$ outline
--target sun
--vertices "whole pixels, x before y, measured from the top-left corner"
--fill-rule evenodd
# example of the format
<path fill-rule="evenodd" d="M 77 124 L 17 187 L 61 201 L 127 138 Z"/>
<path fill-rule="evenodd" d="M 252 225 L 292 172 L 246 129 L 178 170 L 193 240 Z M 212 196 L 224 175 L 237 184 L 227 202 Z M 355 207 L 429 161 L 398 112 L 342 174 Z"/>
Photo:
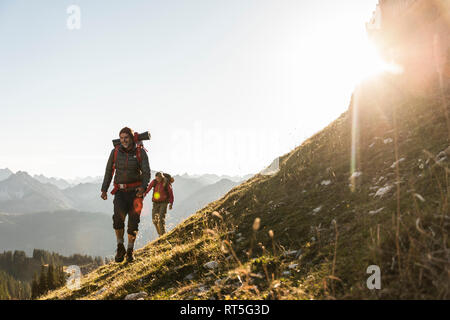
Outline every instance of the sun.
<path fill-rule="evenodd" d="M 403 72 L 402 67 L 399 65 L 391 61 L 389 62 L 385 61 L 380 55 L 375 45 L 369 38 L 367 38 L 356 43 L 355 42 L 353 50 L 359 54 L 353 55 L 353 76 L 355 81 L 359 83 L 363 81 L 377 76 L 383 73 L 387 73 L 398 74 Z"/>

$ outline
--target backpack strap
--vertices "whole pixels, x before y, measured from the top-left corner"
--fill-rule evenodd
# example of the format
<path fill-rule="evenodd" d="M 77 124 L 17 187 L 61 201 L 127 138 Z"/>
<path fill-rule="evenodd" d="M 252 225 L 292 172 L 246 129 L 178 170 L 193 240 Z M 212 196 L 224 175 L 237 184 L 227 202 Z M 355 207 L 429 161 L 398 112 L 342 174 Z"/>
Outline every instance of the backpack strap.
<path fill-rule="evenodd" d="M 146 151 L 147 152 L 149 152 L 145 148 L 142 143 L 140 143 L 136 145 L 136 157 L 138 160 L 139 165 L 141 165 L 142 161 L 142 157 L 141 155 L 142 149 Z"/>
<path fill-rule="evenodd" d="M 112 177 L 114 177 L 114 175 L 116 167 L 116 163 L 119 149 L 119 145 L 117 145 L 116 147 L 115 145 L 114 155 L 113 162 L 112 173 Z"/>
<path fill-rule="evenodd" d="M 165 181 L 165 184 L 164 189 L 167 194 L 168 196 L 169 194 L 169 186 L 171 186 L 171 180 L 168 176 L 168 175 L 169 174 L 163 173 L 163 186 Z"/>
<path fill-rule="evenodd" d="M 141 165 L 142 160 L 141 155 L 141 153 L 142 145 L 138 144 L 140 145 L 137 145 L 136 150 L 136 156 L 138 160 L 139 165 Z"/>

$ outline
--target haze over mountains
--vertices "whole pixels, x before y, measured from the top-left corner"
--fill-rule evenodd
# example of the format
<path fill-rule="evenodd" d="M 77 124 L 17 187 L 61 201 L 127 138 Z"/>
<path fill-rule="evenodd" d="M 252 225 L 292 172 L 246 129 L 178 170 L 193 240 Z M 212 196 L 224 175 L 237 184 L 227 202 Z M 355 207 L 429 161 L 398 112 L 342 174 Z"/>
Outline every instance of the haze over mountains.
<path fill-rule="evenodd" d="M 19 170 L 16 174 L 12 174 L 6 179 L 0 182 L 0 212 L 9 213 L 18 213 L 25 214 L 43 211 L 50 211 L 64 209 L 69 209 L 73 207 L 73 203 L 64 195 L 63 191 L 54 185 L 48 183 L 44 184 L 35 179 L 25 172 Z"/>
<path fill-rule="evenodd" d="M 7 168 L 3 169 L 0 169 L 0 181 L 7 179 L 12 173 L 13 175 L 13 172 Z"/>
<path fill-rule="evenodd" d="M 34 248 L 42 248 L 65 254 L 79 253 L 84 254 L 105 256 L 113 254 L 115 246 L 114 234 L 112 228 L 113 197 L 110 193 L 107 201 L 101 200 L 99 196 L 103 177 L 91 177 L 68 180 L 53 177 L 49 178 L 43 175 L 36 175 L 32 176 L 23 171 L 13 172 L 7 168 L 0 170 L 0 250 L 23 250 L 30 254 Z M 221 197 L 234 187 L 251 176 L 220 176 L 212 174 L 198 175 L 183 174 L 174 176 L 175 181 L 173 185 L 175 200 L 173 210 L 167 212 L 167 229 L 171 229 L 194 212 L 210 202 Z M 155 239 L 157 235 L 151 220 L 151 195 L 145 201 L 141 217 L 140 231 L 137 243 L 138 247 L 145 245 L 149 241 Z M 152 171 L 152 178 L 154 178 L 156 171 Z"/>

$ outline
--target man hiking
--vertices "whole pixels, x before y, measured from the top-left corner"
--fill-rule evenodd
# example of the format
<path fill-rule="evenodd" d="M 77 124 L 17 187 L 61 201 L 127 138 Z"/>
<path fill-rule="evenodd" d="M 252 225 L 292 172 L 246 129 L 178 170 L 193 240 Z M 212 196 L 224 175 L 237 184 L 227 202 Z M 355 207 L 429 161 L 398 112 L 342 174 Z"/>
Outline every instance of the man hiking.
<path fill-rule="evenodd" d="M 140 145 L 136 144 L 133 131 L 129 127 L 125 127 L 119 132 L 120 140 L 120 145 L 116 146 L 111 152 L 107 163 L 103 183 L 101 189 L 101 199 L 107 200 L 107 191 L 109 187 L 115 171 L 114 184 L 114 188 L 111 192 L 114 196 L 113 205 L 114 203 L 113 226 L 117 240 L 117 249 L 115 259 L 116 262 L 123 262 L 125 254 L 128 262 L 133 261 L 133 250 L 138 231 L 138 227 L 143 200 L 143 194 L 147 187 L 151 173 L 147 154 Z M 128 213 L 128 224 L 127 228 L 128 240 L 127 250 L 125 250 L 124 241 L 124 221 Z"/>
<path fill-rule="evenodd" d="M 149 193 L 152 188 L 153 190 L 153 195 L 152 200 L 153 204 L 152 215 L 152 219 L 157 231 L 158 235 L 161 236 L 165 233 L 165 218 L 167 211 L 167 206 L 169 203 L 169 209 L 172 210 L 174 199 L 173 192 L 171 184 L 174 179 L 165 176 L 162 172 L 157 172 L 154 180 L 152 180 L 145 192 L 145 195 Z"/>

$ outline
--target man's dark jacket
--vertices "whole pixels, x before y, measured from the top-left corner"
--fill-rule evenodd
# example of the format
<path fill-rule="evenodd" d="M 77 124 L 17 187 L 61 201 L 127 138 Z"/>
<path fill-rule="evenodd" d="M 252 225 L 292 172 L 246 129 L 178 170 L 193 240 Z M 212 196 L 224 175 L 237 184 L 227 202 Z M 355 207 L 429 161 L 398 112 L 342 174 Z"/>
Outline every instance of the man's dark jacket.
<path fill-rule="evenodd" d="M 141 148 L 141 165 L 136 156 L 136 145 L 134 144 L 132 148 L 128 151 L 125 150 L 122 145 L 120 145 L 116 161 L 114 183 L 119 184 L 127 184 L 141 181 L 142 187 L 145 191 L 150 180 L 151 173 L 147 153 Z M 110 154 L 107 164 L 101 191 L 106 193 L 112 180 L 112 173 L 115 149 L 113 149 Z"/>

